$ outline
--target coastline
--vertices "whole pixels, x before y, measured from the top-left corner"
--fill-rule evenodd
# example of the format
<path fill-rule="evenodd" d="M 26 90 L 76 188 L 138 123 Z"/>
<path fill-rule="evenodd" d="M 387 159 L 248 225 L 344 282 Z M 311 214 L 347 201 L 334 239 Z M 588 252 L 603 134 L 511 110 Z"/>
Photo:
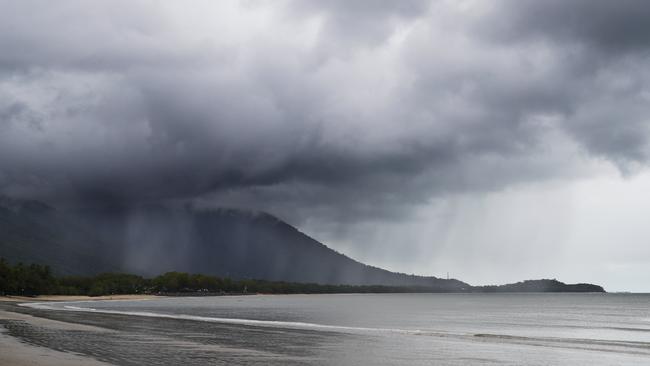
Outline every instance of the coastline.
<path fill-rule="evenodd" d="M 27 343 L 9 335 L 7 330 L 4 326 L 0 326 L 0 365 L 25 366 L 57 366 L 61 365 L 78 366 L 86 365 L 89 366 L 110 366 L 111 364 L 99 361 L 94 358 L 73 353 L 59 351 L 48 348 Z M 0 311 L 0 323 L 13 322 L 24 322 L 32 326 L 47 329 L 53 329 L 77 331 L 93 331 L 98 332 L 109 331 L 102 328 L 79 324 L 58 321 L 15 312 L 3 307 Z M 1 301 L 10 302 L 4 299 Z"/>
<path fill-rule="evenodd" d="M 197 365 L 223 364 L 225 359 L 236 364 L 275 365 L 295 364 L 299 360 L 313 360 L 304 354 L 311 352 L 312 347 L 296 348 L 297 344 L 308 342 L 314 346 L 324 343 L 313 339 L 328 339 L 332 334 L 298 330 L 287 332 L 236 324 L 190 322 L 194 331 L 185 333 L 188 320 L 171 319 L 135 318 L 131 315 L 42 310 L 18 306 L 25 299 L 13 297 L 0 302 L 0 365 L 31 366 L 87 365 L 92 366 L 176 365 L 190 361 Z M 49 298 L 51 302 L 62 301 L 109 300 L 146 300 L 152 297 L 133 296 L 105 297 L 59 297 Z M 45 297 L 27 298 L 33 302 L 46 302 Z"/>
<path fill-rule="evenodd" d="M 75 366 L 110 366 L 111 364 L 105 363 L 91 358 L 70 353 L 57 351 L 44 347 L 30 345 L 22 342 L 17 339 L 6 335 L 3 329 L 0 333 L 0 364 L 4 365 L 21 366 L 58 366 L 62 365 Z"/>
<path fill-rule="evenodd" d="M 161 297 L 154 295 L 115 295 L 91 297 L 87 296 L 43 295 L 34 297 L 14 296 L 0 296 L 0 303 L 8 305 L 0 308 L 0 365 L 25 366 L 58 366 L 62 365 L 77 366 L 110 366 L 111 364 L 97 360 L 91 357 L 73 353 L 54 350 L 46 347 L 30 344 L 9 335 L 7 330 L 3 323 L 8 322 L 24 322 L 34 327 L 52 330 L 110 332 L 108 329 L 69 322 L 58 321 L 12 311 L 18 303 L 33 302 L 88 301 L 113 300 L 147 300 Z"/>
<path fill-rule="evenodd" d="M 381 324 L 371 325 L 371 333 L 346 330 L 347 324 L 329 325 L 338 328 L 325 331 L 311 327 L 264 326 L 248 321 L 203 321 L 174 316 L 152 317 L 125 312 L 77 311 L 56 311 L 69 304 L 55 304 L 54 300 L 83 301 L 101 298 L 73 297 L 56 297 L 50 300 L 54 308 L 26 307 L 18 306 L 24 299 L 12 297 L 0 303 L 0 365 L 28 366 L 77 365 L 103 366 L 110 365 L 133 366 L 148 365 L 171 366 L 181 364 L 208 366 L 219 364 L 278 365 L 325 365 L 348 364 L 370 365 L 391 359 L 396 364 L 422 364 L 423 357 L 437 365 L 481 365 L 497 363 L 536 365 L 551 364 L 636 365 L 648 360 L 647 342 L 638 332 L 645 329 L 612 328 L 607 334 L 587 336 L 593 327 L 572 329 L 569 335 L 562 324 L 556 324 L 553 334 L 530 327 L 532 334 L 508 331 L 509 315 L 498 317 L 505 320 L 504 327 L 492 330 L 471 324 L 465 329 L 443 328 L 426 333 L 407 327 L 378 328 Z M 525 305 L 533 311 L 520 313 L 536 316 L 537 295 L 516 297 L 472 296 L 478 308 L 485 308 L 483 301 L 492 300 L 505 306 L 519 299 L 515 308 Z M 627 300 L 628 296 L 613 296 L 603 297 L 585 294 L 580 303 L 593 310 L 592 301 L 596 299 L 610 305 L 634 303 Z M 287 297 L 279 296 L 275 299 L 250 299 L 266 304 L 269 310 L 287 302 Z M 443 308 L 456 315 L 458 301 L 466 298 L 452 294 Z M 430 303 L 420 303 L 424 296 L 398 298 L 400 302 L 423 304 L 417 309 L 430 309 Z M 576 303 L 573 297 L 548 296 L 548 300 L 557 305 Z M 331 304 L 349 304 L 348 300 L 333 295 Z M 218 299 L 238 308 L 242 299 Z M 520 357 L 524 349 L 526 357 L 533 351 L 535 363 Z M 156 304 L 125 304 L 126 308 L 133 305 L 156 309 Z M 365 296 L 364 304 L 373 304 L 378 301 L 373 297 Z M 328 298 L 310 299 L 312 304 L 326 302 Z M 399 353 L 413 346 L 417 353 Z M 617 339 L 621 332 L 628 332 L 627 339 Z M 384 294 L 383 300 L 390 302 L 395 298 Z M 192 299 L 186 302 L 194 306 L 201 305 Z M 499 311 L 487 311 L 487 315 L 499 315 Z M 196 318 L 213 315 L 196 313 Z M 556 357 L 554 362 L 546 362 L 549 356 Z M 42 298 L 30 298 L 32 302 L 46 300 Z M 277 318 L 268 321 L 280 323 L 285 323 Z M 173 304 L 184 301 L 170 298 Z M 314 318 L 314 322 L 301 324 L 322 324 Z M 126 298 L 111 297 L 117 302 Z"/>
<path fill-rule="evenodd" d="M 86 301 L 115 300 L 146 300 L 160 298 L 165 296 L 153 295 L 116 295 L 94 296 L 58 295 L 41 295 L 32 297 L 22 296 L 0 296 L 0 302 L 33 302 L 56 301 Z"/>

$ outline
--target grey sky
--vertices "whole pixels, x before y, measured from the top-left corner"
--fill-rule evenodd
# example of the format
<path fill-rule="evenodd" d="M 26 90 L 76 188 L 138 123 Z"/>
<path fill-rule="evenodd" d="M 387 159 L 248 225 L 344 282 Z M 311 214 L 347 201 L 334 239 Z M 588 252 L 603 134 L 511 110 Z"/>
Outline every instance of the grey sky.
<path fill-rule="evenodd" d="M 83 2 L 0 1 L 0 193 L 43 199 L 62 205 L 186 201 L 208 206 L 234 206 L 265 210 L 285 219 L 333 247 L 366 262 L 401 271 L 440 275 L 448 271 L 471 283 L 503 282 L 532 277 L 557 277 L 562 280 L 599 282 L 609 289 L 650 290 L 649 231 L 639 218 L 650 213 L 648 194 L 644 191 L 650 147 L 649 28 L 650 5 L 643 1 L 329 1 L 155 3 L 147 1 Z"/>

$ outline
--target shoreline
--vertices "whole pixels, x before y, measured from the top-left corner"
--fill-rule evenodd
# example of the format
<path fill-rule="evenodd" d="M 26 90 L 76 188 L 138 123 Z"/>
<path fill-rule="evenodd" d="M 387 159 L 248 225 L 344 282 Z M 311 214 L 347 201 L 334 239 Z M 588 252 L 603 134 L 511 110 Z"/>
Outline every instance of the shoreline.
<path fill-rule="evenodd" d="M 112 366 L 110 364 L 99 361 L 93 358 L 66 352 L 62 352 L 39 346 L 30 345 L 6 334 L 6 332 L 3 328 L 0 332 L 0 364 L 4 365 L 21 366 L 58 366 L 62 365 L 73 366 Z"/>
<path fill-rule="evenodd" d="M 152 295 L 112 295 L 98 296 L 66 295 L 41 295 L 32 297 L 22 296 L 8 296 L 0 296 L 0 302 L 45 302 L 50 301 L 54 302 L 75 301 L 93 301 L 116 300 L 147 300 L 160 298 L 164 298 L 166 296 Z"/>
<path fill-rule="evenodd" d="M 88 356 L 69 352 L 64 352 L 41 346 L 28 343 L 16 337 L 9 335 L 7 328 L 0 323 L 0 365 L 25 366 L 58 366 L 62 365 L 77 366 L 110 366 L 113 365 Z M 34 297 L 14 296 L 0 296 L 0 304 L 10 305 L 0 307 L 0 322 L 10 322 L 15 321 L 24 322 L 32 326 L 53 330 L 111 332 L 109 329 L 69 322 L 59 321 L 13 311 L 13 306 L 18 306 L 19 303 L 32 302 L 96 301 L 115 300 L 148 300 L 162 297 L 154 295 L 115 295 L 91 297 L 87 296 L 55 295 L 42 295 Z"/>
<path fill-rule="evenodd" d="M 57 366 L 61 365 L 78 366 L 111 366 L 111 364 L 100 361 L 91 357 L 70 352 L 65 352 L 59 351 L 46 347 L 28 343 L 16 337 L 11 336 L 5 326 L 0 326 L 0 365 L 25 366 Z M 12 311 L 5 306 L 0 309 L 0 322 L 25 322 L 31 326 L 54 330 L 90 331 L 101 332 L 110 331 L 103 328 L 48 319 Z"/>
<path fill-rule="evenodd" d="M 504 332 L 490 333 L 471 325 L 467 330 L 443 327 L 441 332 L 431 330 L 429 336 L 409 328 L 375 328 L 381 326 L 370 324 L 372 333 L 360 332 L 345 325 L 324 326 L 338 328 L 325 331 L 321 328 L 276 326 L 249 322 L 195 321 L 200 315 L 188 318 L 169 316 L 158 317 L 138 316 L 125 312 L 75 311 L 59 311 L 55 309 L 18 306 L 25 299 L 14 297 L 0 303 L 0 365 L 32 366 L 77 365 L 104 366 L 175 365 L 182 364 L 208 366 L 216 364 L 284 365 L 291 364 L 319 365 L 352 363 L 366 365 L 374 364 L 398 351 L 396 360 L 405 361 L 409 355 L 399 353 L 402 346 L 416 344 L 421 353 L 435 349 L 449 349 L 442 359 L 434 353 L 426 353 L 429 361 L 451 361 L 443 364 L 461 364 L 484 365 L 483 359 L 469 359 L 465 349 L 477 349 L 490 360 L 496 349 L 499 353 L 493 360 L 511 364 L 529 364 L 517 355 L 524 350 L 537 350 L 538 360 L 545 360 L 547 356 L 562 354 L 564 363 L 548 363 L 558 365 L 588 360 L 595 365 L 628 364 L 643 364 L 650 356 L 644 341 L 636 333 L 620 341 L 615 335 L 590 338 L 566 337 L 563 332 L 555 335 L 536 331 L 532 335 Z M 55 301 L 73 301 L 104 300 L 99 297 L 50 297 L 30 298 L 29 304 L 50 301 L 51 307 L 61 308 L 66 304 Z M 383 342 L 361 354 L 356 350 L 365 349 L 374 342 Z M 339 363 L 326 363 L 333 356 L 340 356 Z M 126 300 L 124 296 L 108 296 L 114 301 Z M 418 363 L 423 360 L 416 355 L 407 359 Z M 538 303 L 533 299 L 523 299 L 527 305 Z M 376 357 L 374 352 L 381 352 L 388 346 L 388 351 Z M 501 303 L 510 304 L 510 299 L 504 298 Z M 582 303 L 591 304 L 590 297 Z M 231 303 L 236 304 L 241 300 L 233 299 Z M 370 297 L 367 303 L 375 303 Z"/>
<path fill-rule="evenodd" d="M 199 360 L 198 365 L 222 364 L 226 360 L 232 360 L 236 364 L 250 363 L 254 360 L 253 364 L 287 364 L 306 357 L 302 351 L 298 352 L 288 344 L 299 344 L 310 338 L 325 338 L 328 334 L 302 331 L 288 332 L 270 337 L 265 328 L 235 324 L 192 322 L 197 332 L 182 333 L 187 320 L 134 318 L 127 314 L 112 314 L 41 310 L 18 305 L 24 303 L 23 298 L 11 298 L 0 302 L 0 365 L 25 366 L 51 366 L 68 365 L 109 366 L 124 365 L 133 366 L 147 364 L 174 365 L 193 360 Z M 63 300 L 89 300 L 85 297 L 56 297 L 52 303 Z M 47 302 L 42 298 L 31 298 L 30 303 Z M 126 298 L 114 296 L 111 300 L 118 301 Z M 138 298 L 144 301 L 150 297 Z M 209 341 L 216 337 L 217 342 Z M 135 299 L 132 295 L 126 299 Z"/>

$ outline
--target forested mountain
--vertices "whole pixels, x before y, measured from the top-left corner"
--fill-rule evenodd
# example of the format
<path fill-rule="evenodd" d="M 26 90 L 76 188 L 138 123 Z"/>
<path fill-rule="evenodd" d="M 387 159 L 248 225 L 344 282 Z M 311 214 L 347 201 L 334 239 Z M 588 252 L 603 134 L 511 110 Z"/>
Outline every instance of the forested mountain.
<path fill-rule="evenodd" d="M 288 224 L 269 214 L 230 209 L 206 210 L 187 208 L 150 207 L 71 210 L 59 210 L 39 202 L 1 198 L 0 203 L 0 256 L 12 261 L 34 262 L 51 266 L 55 273 L 84 275 L 120 271 L 145 275 L 155 275 L 169 271 L 179 271 L 227 277 L 330 284 L 405 286 L 423 286 L 442 291 L 456 291 L 470 287 L 461 281 L 400 274 L 365 265 L 331 249 Z"/>
<path fill-rule="evenodd" d="M 70 217 L 40 202 L 9 199 L 5 197 L 0 197 L 0 257 L 4 257 L 12 262 L 39 263 L 51 266 L 60 275 L 87 274 L 116 271 L 122 269 L 115 257 L 110 255 L 111 250 L 92 231 L 76 222 Z"/>

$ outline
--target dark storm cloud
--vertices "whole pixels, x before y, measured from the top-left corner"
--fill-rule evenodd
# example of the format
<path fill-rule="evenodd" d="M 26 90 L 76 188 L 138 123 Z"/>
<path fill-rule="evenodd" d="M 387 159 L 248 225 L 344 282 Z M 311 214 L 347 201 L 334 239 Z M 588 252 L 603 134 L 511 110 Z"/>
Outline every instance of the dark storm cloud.
<path fill-rule="evenodd" d="M 190 200 L 209 205 L 231 205 L 266 209 L 295 219 L 315 215 L 338 220 L 405 217 L 412 206 L 452 192 L 498 190 L 512 184 L 580 174 L 580 148 L 611 160 L 625 170 L 632 164 L 645 164 L 648 157 L 647 62 L 640 14 L 647 13 L 647 5 L 633 11 L 614 9 L 607 3 L 506 2 L 492 9 L 464 10 L 443 2 L 295 2 L 269 9 L 264 3 L 248 3 L 234 16 L 225 4 L 204 3 L 205 9 L 166 8 L 144 3 L 104 3 L 64 2 L 54 7 L 31 2 L 3 3 L 0 28 L 0 189 L 4 193 L 86 204 Z"/>
<path fill-rule="evenodd" d="M 516 47 L 528 44 L 541 44 L 552 50 L 563 64 L 562 69 L 554 76 L 561 79 L 557 81 L 558 93 L 566 104 L 564 129 L 592 153 L 613 160 L 624 172 L 636 164 L 646 165 L 649 156 L 648 141 L 650 110 L 648 106 L 648 89 L 649 75 L 646 67 L 650 59 L 650 23 L 646 22 L 650 14 L 650 6 L 644 1 L 553 1 L 509 1 L 486 11 L 489 15 L 475 25 L 479 33 L 491 40 Z M 494 17 L 502 17 L 508 21 L 493 22 Z M 563 102 L 557 101 L 558 106 Z"/>
<path fill-rule="evenodd" d="M 486 24 L 487 32 L 511 40 L 518 39 L 541 38 L 556 41 L 564 41 L 573 42 L 581 46 L 602 48 L 609 52 L 637 51 L 646 50 L 650 45 L 650 26 L 647 20 L 650 15 L 650 8 L 644 1 L 634 0 L 626 0 L 613 2 L 605 0 L 578 0 L 569 2 L 560 0 L 540 1 L 527 0 L 521 1 L 512 0 L 495 6 L 490 12 L 498 13 L 506 18 L 505 22 Z"/>

